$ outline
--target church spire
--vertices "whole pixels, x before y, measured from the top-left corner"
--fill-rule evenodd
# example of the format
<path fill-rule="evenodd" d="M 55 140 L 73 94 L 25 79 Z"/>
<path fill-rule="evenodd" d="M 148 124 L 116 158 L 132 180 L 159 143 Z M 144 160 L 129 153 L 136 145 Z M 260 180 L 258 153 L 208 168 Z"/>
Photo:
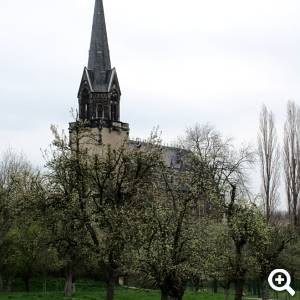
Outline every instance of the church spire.
<path fill-rule="evenodd" d="M 94 14 L 91 39 L 89 56 L 88 67 L 84 69 L 78 93 L 79 107 L 79 115 L 80 119 L 93 120 L 104 120 L 108 121 L 119 122 L 120 118 L 120 101 L 121 93 L 117 73 L 115 68 L 111 68 L 109 49 L 108 42 L 105 19 L 103 4 L 103 0 L 95 0 Z"/>
<path fill-rule="evenodd" d="M 107 34 L 105 19 L 103 4 L 103 0 L 96 0 L 95 3 L 93 23 L 89 55 L 88 68 L 89 70 L 93 71 L 94 77 L 94 84 L 97 86 L 102 86 L 106 79 L 107 71 L 111 71 L 111 66 L 109 48 Z"/>
<path fill-rule="evenodd" d="M 101 143 L 107 145 L 109 144 L 121 146 L 128 140 L 129 130 L 129 125 L 120 121 L 120 108 L 121 92 L 116 69 L 111 67 L 108 41 L 103 4 L 103 0 L 95 0 L 94 14 L 91 39 L 88 66 L 84 68 L 78 92 L 79 114 L 79 119 L 86 121 L 85 126 L 99 131 L 99 138 L 101 135 Z M 70 130 L 73 131 L 71 123 Z"/>

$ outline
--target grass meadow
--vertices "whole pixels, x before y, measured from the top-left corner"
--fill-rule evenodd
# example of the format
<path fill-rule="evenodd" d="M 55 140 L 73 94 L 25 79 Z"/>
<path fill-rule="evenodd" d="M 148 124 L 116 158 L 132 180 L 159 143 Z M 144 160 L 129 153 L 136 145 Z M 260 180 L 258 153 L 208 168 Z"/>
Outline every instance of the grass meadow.
<path fill-rule="evenodd" d="M 10 293 L 4 292 L 0 293 L 0 300 L 64 300 L 63 291 L 63 280 L 53 280 L 47 281 L 47 284 L 44 284 L 39 280 L 32 282 L 32 292 L 27 293 L 23 291 L 23 288 L 21 283 L 16 282 L 15 287 L 15 291 Z M 72 300 L 105 300 L 105 290 L 101 283 L 89 282 L 86 281 L 80 282 L 76 285 L 76 293 L 73 295 Z M 160 300 L 160 295 L 159 291 L 127 288 L 116 288 L 115 300 Z M 224 300 L 225 298 L 221 288 L 219 293 L 215 294 L 209 289 L 209 290 L 198 292 L 187 291 L 183 300 Z M 270 292 L 272 299 L 281 300 L 300 300 L 300 292 L 296 293 L 295 297 L 291 297 L 286 293 L 279 294 Z M 257 296 L 249 295 L 245 295 L 244 299 L 253 300 L 258 298 Z M 228 300 L 233 300 L 233 289 L 230 294 L 231 294 Z"/>
<path fill-rule="evenodd" d="M 35 292 L 31 293 L 17 292 L 12 293 L 0 293 L 0 300 L 63 300 L 64 298 L 62 292 L 55 292 L 37 293 Z M 117 289 L 115 300 L 160 300 L 160 295 L 158 291 L 143 291 L 123 289 Z M 105 300 L 105 293 L 104 289 L 99 289 L 98 291 L 94 291 L 90 292 L 87 291 L 83 292 L 78 292 L 71 298 L 74 300 Z M 204 292 L 198 293 L 194 293 L 188 292 L 184 298 L 184 300 L 224 300 L 224 294 L 215 294 Z M 229 298 L 231 300 L 234 298 Z"/>

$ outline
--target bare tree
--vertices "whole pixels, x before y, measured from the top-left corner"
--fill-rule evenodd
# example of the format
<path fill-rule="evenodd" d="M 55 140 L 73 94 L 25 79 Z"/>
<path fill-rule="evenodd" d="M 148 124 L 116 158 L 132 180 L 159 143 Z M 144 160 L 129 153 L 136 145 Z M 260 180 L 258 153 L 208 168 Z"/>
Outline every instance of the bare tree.
<path fill-rule="evenodd" d="M 262 195 L 265 213 L 267 222 L 269 223 L 276 208 L 277 203 L 279 195 L 278 194 L 279 180 L 280 174 L 280 154 L 273 114 L 270 110 L 269 112 L 267 108 L 264 104 L 260 116 L 258 139 L 258 153 L 261 173 L 262 187 Z"/>
<path fill-rule="evenodd" d="M 224 200 L 226 192 L 230 191 L 232 184 L 239 187 L 239 191 L 243 193 L 245 197 L 249 197 L 249 189 L 247 188 L 248 180 L 248 173 L 254 162 L 254 158 L 255 156 L 250 145 L 244 145 L 237 150 L 234 146 L 232 139 L 223 137 L 213 126 L 207 125 L 202 126 L 197 124 L 192 128 L 187 129 L 186 135 L 185 139 L 181 139 L 181 146 L 189 151 L 193 154 L 193 160 L 192 165 L 194 169 L 199 170 L 203 173 L 203 168 L 211 177 L 212 187 L 219 196 L 223 196 Z"/>
<path fill-rule="evenodd" d="M 299 107 L 295 103 L 290 101 L 287 106 L 287 118 L 284 129 L 284 163 L 285 177 L 286 189 L 288 205 L 289 213 L 291 221 L 295 226 L 299 226 L 299 203 L 300 181 L 300 159 L 299 150 L 300 152 L 299 137 L 300 122 Z"/>

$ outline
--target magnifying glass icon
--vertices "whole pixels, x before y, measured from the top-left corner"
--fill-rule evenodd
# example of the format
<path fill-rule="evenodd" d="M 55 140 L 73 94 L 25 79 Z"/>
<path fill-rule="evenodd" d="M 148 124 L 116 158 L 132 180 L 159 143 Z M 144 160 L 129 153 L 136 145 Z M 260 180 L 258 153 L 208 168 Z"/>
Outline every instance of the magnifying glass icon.
<path fill-rule="evenodd" d="M 277 269 L 273 271 L 272 271 L 269 276 L 268 279 L 269 284 L 272 289 L 279 292 L 286 291 L 292 296 L 296 295 L 295 294 L 295 291 L 291 288 L 290 283 L 291 285 L 291 277 L 289 273 L 286 270 L 282 269 Z"/>

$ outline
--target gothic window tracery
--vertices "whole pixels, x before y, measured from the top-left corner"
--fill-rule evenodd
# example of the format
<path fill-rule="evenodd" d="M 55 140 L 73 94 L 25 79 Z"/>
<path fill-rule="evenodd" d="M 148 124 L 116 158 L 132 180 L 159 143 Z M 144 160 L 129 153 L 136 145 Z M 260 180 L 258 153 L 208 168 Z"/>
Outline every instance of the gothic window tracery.
<path fill-rule="evenodd" d="M 109 108 L 110 107 L 106 106 L 104 108 L 104 119 L 109 120 Z"/>
<path fill-rule="evenodd" d="M 89 93 L 87 89 L 84 89 L 82 92 L 81 96 L 80 107 L 80 118 L 84 120 L 89 118 L 90 114 L 89 97 Z"/>
<path fill-rule="evenodd" d="M 115 91 L 113 91 L 111 99 L 111 117 L 112 121 L 118 121 L 119 119 L 119 115 L 118 117 L 119 111 L 119 96 L 117 92 Z"/>
<path fill-rule="evenodd" d="M 103 105 L 101 104 L 97 104 L 96 109 L 96 118 L 99 119 L 103 119 L 104 117 L 104 112 Z"/>

